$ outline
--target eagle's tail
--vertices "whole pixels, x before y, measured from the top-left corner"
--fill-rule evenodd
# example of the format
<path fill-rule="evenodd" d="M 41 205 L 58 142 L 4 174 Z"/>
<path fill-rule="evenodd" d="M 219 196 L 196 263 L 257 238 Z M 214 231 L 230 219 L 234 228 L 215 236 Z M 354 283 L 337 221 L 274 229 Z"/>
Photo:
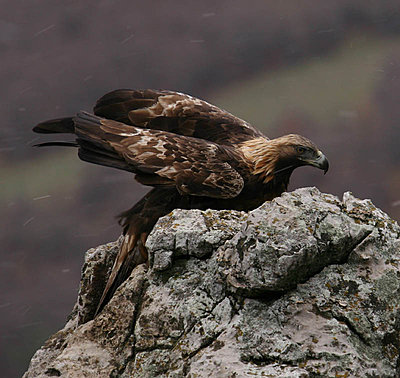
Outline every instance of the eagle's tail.
<path fill-rule="evenodd" d="M 121 283 L 125 281 L 131 273 L 134 267 L 140 264 L 149 261 L 145 244 L 147 237 L 159 218 L 166 215 L 177 207 L 184 208 L 188 208 L 182 197 L 175 188 L 163 188 L 159 187 L 153 189 L 148 193 L 137 203 L 130 209 L 124 212 L 120 216 L 120 223 L 123 227 L 124 238 L 121 246 L 114 263 L 103 293 L 96 310 L 95 316 L 101 311 L 111 298 Z"/>
<path fill-rule="evenodd" d="M 95 317 L 99 313 L 112 297 L 115 292 L 122 282 L 124 282 L 129 276 L 134 267 L 147 261 L 147 252 L 144 245 L 146 240 L 147 235 L 158 219 L 143 218 L 145 206 L 154 189 L 146 195 L 130 209 L 119 215 L 119 222 L 123 228 L 124 237 L 121 245 L 115 260 L 106 284 L 94 315 Z"/>
<path fill-rule="evenodd" d="M 95 313 L 94 318 L 98 314 L 109 301 L 117 289 L 129 276 L 134 267 L 147 261 L 147 251 L 144 245 L 147 237 L 147 233 L 139 234 L 135 232 L 134 227 L 130 227 L 125 235 L 115 260 L 110 274 Z"/>

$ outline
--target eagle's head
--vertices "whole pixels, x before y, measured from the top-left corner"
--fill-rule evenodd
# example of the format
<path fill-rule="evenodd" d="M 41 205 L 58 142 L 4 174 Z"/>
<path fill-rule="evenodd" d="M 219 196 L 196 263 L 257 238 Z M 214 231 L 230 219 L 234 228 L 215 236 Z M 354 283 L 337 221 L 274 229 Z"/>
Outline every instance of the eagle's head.
<path fill-rule="evenodd" d="M 253 174 L 260 175 L 265 183 L 267 183 L 278 177 L 284 178 L 288 180 L 291 174 L 297 167 L 309 165 L 320 169 L 327 173 L 329 166 L 329 162 L 325 156 L 315 145 L 315 144 L 306 138 L 295 134 L 290 134 L 275 139 L 269 140 L 262 138 L 254 139 L 243 143 L 242 150 L 243 154 L 253 167 Z"/>

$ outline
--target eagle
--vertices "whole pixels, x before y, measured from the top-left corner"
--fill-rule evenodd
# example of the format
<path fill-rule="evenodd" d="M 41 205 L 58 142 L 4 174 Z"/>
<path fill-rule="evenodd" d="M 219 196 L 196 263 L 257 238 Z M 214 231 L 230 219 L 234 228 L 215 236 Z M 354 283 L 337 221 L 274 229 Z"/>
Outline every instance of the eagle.
<path fill-rule="evenodd" d="M 187 209 L 230 209 L 248 211 L 286 192 L 292 171 L 301 166 L 312 166 L 327 172 L 329 167 L 328 160 L 315 144 L 303 136 L 292 134 L 270 139 L 257 129 L 243 120 L 203 100 L 178 92 L 163 90 L 142 90 L 120 89 L 106 94 L 97 101 L 92 114 L 82 111 L 73 117 L 54 119 L 40 123 L 32 129 L 38 133 L 68 133 L 76 135 L 75 141 L 42 142 L 36 146 L 65 146 L 78 147 L 78 157 L 84 161 L 132 172 L 139 183 L 153 187 L 144 197 L 131 208 L 119 215 L 119 222 L 123 229 L 123 239 L 94 316 L 98 314 L 110 299 L 120 284 L 128 277 L 135 266 L 147 262 L 148 257 L 145 245 L 147 237 L 159 218 L 166 215 L 176 208 Z"/>

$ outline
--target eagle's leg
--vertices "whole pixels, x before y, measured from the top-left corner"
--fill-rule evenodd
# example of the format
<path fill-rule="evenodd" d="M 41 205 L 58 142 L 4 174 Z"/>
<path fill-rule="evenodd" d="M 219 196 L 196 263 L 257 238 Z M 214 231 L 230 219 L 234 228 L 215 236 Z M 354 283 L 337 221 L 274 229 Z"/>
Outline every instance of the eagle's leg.
<path fill-rule="evenodd" d="M 96 316 L 109 301 L 121 283 L 125 281 L 136 266 L 143 263 L 148 262 L 148 254 L 145 245 L 148 236 L 158 219 L 167 214 L 180 205 L 182 201 L 182 197 L 175 188 L 154 188 L 130 209 L 124 212 L 120 216 L 120 223 L 123 227 L 123 231 L 124 237 L 118 253 L 115 260 L 109 277 L 99 302 L 94 316 Z"/>

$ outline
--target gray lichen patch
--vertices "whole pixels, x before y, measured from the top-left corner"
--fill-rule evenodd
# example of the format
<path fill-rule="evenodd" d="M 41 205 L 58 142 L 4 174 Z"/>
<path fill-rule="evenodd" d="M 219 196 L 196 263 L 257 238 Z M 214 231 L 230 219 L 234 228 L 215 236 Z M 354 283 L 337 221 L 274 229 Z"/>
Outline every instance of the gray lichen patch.
<path fill-rule="evenodd" d="M 158 221 L 148 239 L 146 245 L 151 252 L 149 257 L 152 268 L 157 271 L 161 271 L 169 268 L 172 264 L 173 259 L 183 257 L 191 257 L 204 258 L 212 254 L 213 251 L 238 232 L 243 222 L 247 217 L 247 213 L 235 211 L 221 211 L 209 210 L 205 211 L 195 210 L 177 210 Z"/>
<path fill-rule="evenodd" d="M 336 197 L 325 195 L 322 202 L 320 193 L 315 189 L 300 189 L 293 193 L 287 194 L 250 212 L 246 225 L 231 241 L 227 242 L 219 252 L 230 257 L 225 259 L 228 281 L 232 287 L 249 296 L 255 296 L 270 292 L 283 292 L 295 287 L 298 283 L 303 282 L 327 266 L 331 264 L 344 262 L 355 247 L 363 241 L 372 231 L 372 227 L 362 224 L 355 223 L 353 219 L 341 210 L 340 203 Z"/>

